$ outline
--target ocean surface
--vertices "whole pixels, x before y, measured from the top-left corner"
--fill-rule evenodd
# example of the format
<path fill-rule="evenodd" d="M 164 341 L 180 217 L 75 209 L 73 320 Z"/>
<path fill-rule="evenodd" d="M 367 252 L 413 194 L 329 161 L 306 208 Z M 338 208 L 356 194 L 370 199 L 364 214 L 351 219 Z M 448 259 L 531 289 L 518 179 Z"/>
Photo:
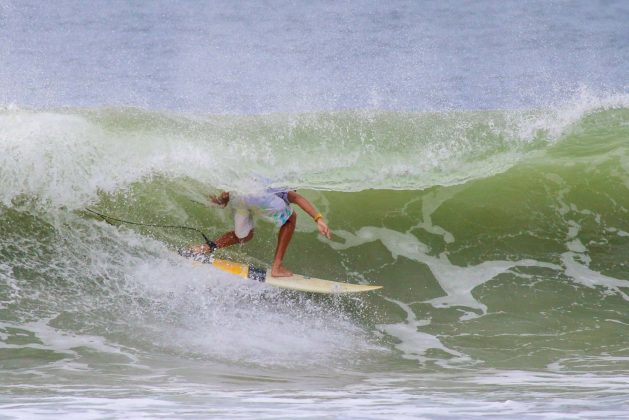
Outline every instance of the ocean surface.
<path fill-rule="evenodd" d="M 629 418 L 629 4 L 623 1 L 333 2 L 55 1 L 0 1 L 0 419 L 192 418 L 289 419 Z M 252 179 L 266 178 L 271 186 L 297 189 L 322 211 L 334 233 L 332 240 L 321 238 L 309 217 L 298 209 L 297 229 L 284 262 L 296 272 L 332 280 L 384 285 L 379 292 L 350 296 L 321 296 L 284 291 L 193 266 L 174 251 L 203 239 L 192 229 L 154 227 L 103 221 L 89 210 L 136 223 L 194 228 L 214 237 L 232 228 L 231 210 L 210 206 L 207 194 L 260 188 Z M 272 261 L 277 229 L 260 220 L 252 242 L 218 252 L 221 256 L 264 266 Z"/>

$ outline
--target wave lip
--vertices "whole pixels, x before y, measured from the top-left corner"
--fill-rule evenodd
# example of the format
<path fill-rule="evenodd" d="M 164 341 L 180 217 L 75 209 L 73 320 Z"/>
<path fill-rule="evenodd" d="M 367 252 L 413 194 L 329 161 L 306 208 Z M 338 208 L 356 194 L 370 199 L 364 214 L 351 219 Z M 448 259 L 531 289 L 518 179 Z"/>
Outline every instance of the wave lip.
<path fill-rule="evenodd" d="M 151 177 L 186 178 L 222 189 L 244 190 L 251 187 L 253 177 L 261 176 L 271 180 L 274 185 L 340 191 L 358 191 L 368 189 L 424 189 L 439 185 L 454 185 L 502 173 L 519 164 L 545 158 L 557 149 L 570 151 L 574 136 L 600 143 L 612 138 L 620 148 L 626 135 L 627 95 L 615 95 L 599 98 L 584 93 L 571 103 L 545 110 L 412 113 L 349 111 L 308 114 L 277 114 L 250 116 L 188 116 L 144 111 L 137 109 L 61 110 L 33 111 L 10 108 L 0 110 L 0 145 L 4 152 L 0 158 L 0 202 L 9 207 L 14 200 L 25 196 L 55 206 L 79 208 L 95 200 L 99 192 L 111 193 Z"/>

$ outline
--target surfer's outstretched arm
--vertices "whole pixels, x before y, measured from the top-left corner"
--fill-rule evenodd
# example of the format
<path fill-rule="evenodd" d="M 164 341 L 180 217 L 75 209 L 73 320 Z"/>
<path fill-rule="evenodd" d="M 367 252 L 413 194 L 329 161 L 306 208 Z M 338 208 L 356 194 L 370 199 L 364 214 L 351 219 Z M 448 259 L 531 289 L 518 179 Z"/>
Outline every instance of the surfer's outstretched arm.
<path fill-rule="evenodd" d="M 306 198 L 294 191 L 288 191 L 288 199 L 290 203 L 294 203 L 301 207 L 302 209 L 314 219 L 317 224 L 318 229 L 320 233 L 329 239 L 331 239 L 331 231 L 322 216 L 312 204 Z"/>

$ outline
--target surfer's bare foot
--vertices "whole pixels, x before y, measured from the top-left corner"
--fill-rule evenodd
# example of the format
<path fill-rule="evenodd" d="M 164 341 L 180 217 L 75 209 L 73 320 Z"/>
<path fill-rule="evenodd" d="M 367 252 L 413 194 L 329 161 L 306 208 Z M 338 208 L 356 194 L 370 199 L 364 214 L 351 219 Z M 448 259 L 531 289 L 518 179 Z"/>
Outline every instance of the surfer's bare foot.
<path fill-rule="evenodd" d="M 280 266 L 273 266 L 271 272 L 271 276 L 274 277 L 289 277 L 293 275 L 293 274 L 290 270 L 286 269 L 283 265 L 278 265 Z"/>

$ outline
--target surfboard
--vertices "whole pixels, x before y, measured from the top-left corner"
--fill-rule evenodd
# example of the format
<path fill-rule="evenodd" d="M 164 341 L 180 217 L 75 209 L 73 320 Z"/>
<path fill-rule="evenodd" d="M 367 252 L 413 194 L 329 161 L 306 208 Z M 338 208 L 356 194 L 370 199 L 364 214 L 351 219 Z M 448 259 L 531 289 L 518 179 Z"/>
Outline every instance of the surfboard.
<path fill-rule="evenodd" d="M 232 274 L 238 278 L 261 282 L 275 287 L 297 291 L 304 292 L 327 294 L 344 294 L 366 292 L 376 290 L 382 288 L 382 286 L 376 285 L 369 285 L 346 283 L 321 279 L 295 274 L 289 277 L 273 277 L 267 269 L 257 267 L 237 262 L 205 255 L 192 255 L 188 254 L 182 256 L 192 259 L 192 264 L 198 268 L 207 268 L 212 267 L 220 270 L 224 272 Z"/>

